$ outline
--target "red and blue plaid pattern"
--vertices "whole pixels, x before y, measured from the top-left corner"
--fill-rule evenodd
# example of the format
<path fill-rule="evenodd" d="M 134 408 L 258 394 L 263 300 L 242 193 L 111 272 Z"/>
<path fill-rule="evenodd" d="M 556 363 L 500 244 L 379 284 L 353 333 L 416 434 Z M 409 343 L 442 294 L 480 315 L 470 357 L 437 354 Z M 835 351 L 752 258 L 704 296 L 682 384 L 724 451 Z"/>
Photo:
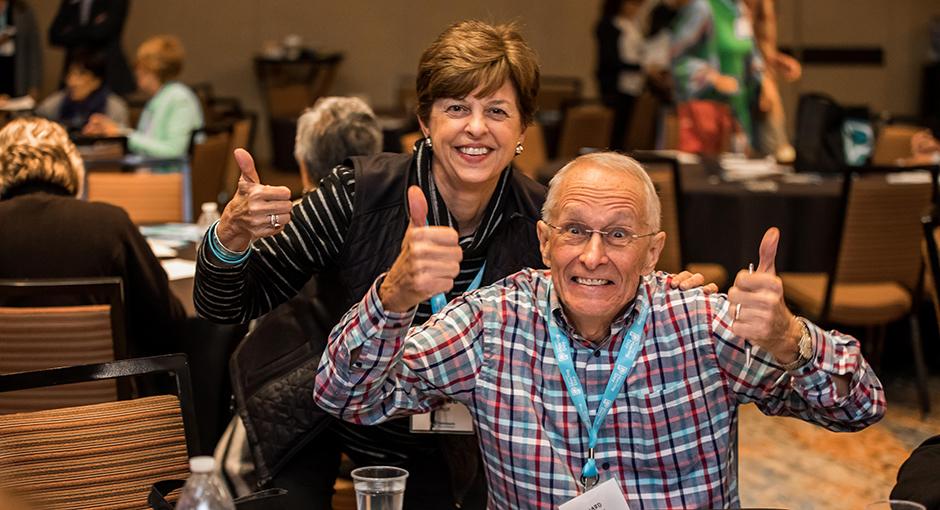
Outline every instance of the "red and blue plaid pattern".
<path fill-rule="evenodd" d="M 315 399 L 328 412 L 352 422 L 370 424 L 396 417 L 431 410 L 449 398 L 466 404 L 473 414 L 487 470 L 490 508 L 553 508 L 583 492 L 576 481 L 587 454 L 588 434 L 568 396 L 546 331 L 545 302 L 549 271 L 523 270 L 495 284 L 457 298 L 425 324 L 409 329 L 413 313 L 384 312 L 375 287 L 334 329 L 317 377 Z M 652 299 L 643 348 L 623 390 L 600 431 L 596 456 L 601 480 L 618 479 L 632 509 L 724 507 L 739 505 L 736 450 L 737 405 L 753 401 L 765 414 L 794 416 L 839 431 L 858 430 L 878 420 L 886 410 L 882 386 L 864 359 L 854 338 L 808 325 L 817 345 L 814 361 L 788 374 L 764 350 L 754 347 L 748 364 L 744 340 L 729 332 L 730 307 L 725 295 L 704 296 L 700 290 L 683 291 L 668 289 L 668 275 L 657 273 L 641 282 L 637 300 Z M 632 307 L 612 325 L 611 337 L 595 347 L 573 332 L 557 302 L 551 303 L 555 317 L 571 338 L 573 360 L 593 413 L 603 392 L 623 337 L 634 314 Z M 831 374 L 852 374 L 849 395 L 837 396 Z"/>

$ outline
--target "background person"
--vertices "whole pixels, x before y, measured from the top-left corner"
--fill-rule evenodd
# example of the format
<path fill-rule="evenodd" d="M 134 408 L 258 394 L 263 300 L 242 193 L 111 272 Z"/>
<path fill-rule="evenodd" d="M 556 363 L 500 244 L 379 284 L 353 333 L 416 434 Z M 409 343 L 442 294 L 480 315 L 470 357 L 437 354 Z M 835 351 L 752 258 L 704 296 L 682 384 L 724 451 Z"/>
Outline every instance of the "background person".
<path fill-rule="evenodd" d="M 369 424 L 429 410 L 441 399 L 456 399 L 469 407 L 479 435 L 488 478 L 489 508 L 555 508 L 590 489 L 593 482 L 616 480 L 631 508 L 719 508 L 740 507 L 735 452 L 738 405 L 753 402 L 765 414 L 797 417 L 838 431 L 860 430 L 881 418 L 885 410 L 884 389 L 862 356 L 857 339 L 833 331 L 827 332 L 788 311 L 774 261 L 780 232 L 770 228 L 761 243 L 757 272 L 740 271 L 728 295 L 670 289 L 668 274 L 652 273 L 666 239 L 659 229 L 660 207 L 653 184 L 638 162 L 616 153 L 595 153 L 577 158 L 553 177 L 538 228 L 542 257 L 549 270 L 524 269 L 494 284 L 463 295 L 425 323 L 412 327 L 415 311 L 380 293 L 391 273 L 377 277 L 368 294 L 334 327 L 317 377 L 315 399 L 324 409 L 343 419 Z M 428 207 L 418 188 L 409 188 L 410 234 L 428 230 L 423 219 Z"/>
<path fill-rule="evenodd" d="M 641 66 L 645 42 L 641 18 L 643 0 L 605 0 L 602 6 L 601 16 L 595 27 L 595 35 L 597 47 L 597 65 L 595 74 L 603 103 L 614 111 L 614 118 L 609 147 L 614 150 L 623 150 L 625 146 L 625 138 L 636 100 L 644 88 L 646 79 Z"/>
<path fill-rule="evenodd" d="M 42 78 L 42 49 L 39 42 L 39 35 L 33 10 L 21 0 L 0 0 L 0 99 L 29 95 L 38 99 Z"/>
<path fill-rule="evenodd" d="M 93 114 L 82 132 L 87 135 L 116 136 L 126 134 L 128 138 L 128 149 L 135 154 L 159 158 L 173 158 L 186 156 L 193 131 L 203 127 L 204 121 L 199 100 L 188 87 L 176 80 L 182 70 L 185 57 L 185 51 L 179 39 L 171 35 L 158 35 L 145 40 L 138 48 L 135 69 L 138 88 L 150 97 L 145 106 L 135 130 L 128 132 L 122 129 L 115 120 L 100 114 Z"/>
<path fill-rule="evenodd" d="M 82 160 L 64 129 L 53 121 L 37 118 L 14 119 L 0 130 L 0 230 L 3 234 L 3 248 L 0 252 L 0 278 L 11 279 L 116 276 L 122 277 L 128 339 L 128 356 L 135 357 L 168 353 L 167 344 L 177 336 L 177 325 L 186 316 L 181 303 L 171 292 L 166 274 L 145 240 L 124 210 L 108 204 L 79 200 L 85 175 Z M 89 303 L 47 302 L 46 305 L 69 305 Z"/>
<path fill-rule="evenodd" d="M 61 123 L 69 131 L 81 131 L 93 114 L 102 114 L 113 120 L 121 128 L 126 127 L 128 120 L 127 104 L 107 87 L 106 63 L 104 55 L 90 50 L 76 49 L 72 55 L 72 60 L 65 78 L 65 88 L 52 94 L 40 103 L 35 111 L 36 115 Z"/>
<path fill-rule="evenodd" d="M 225 465 L 229 466 L 233 457 L 239 467 L 238 471 L 225 470 L 241 496 L 253 492 L 259 478 L 268 474 L 268 464 L 274 464 L 286 453 L 280 449 L 285 437 L 295 438 L 298 434 L 316 434 L 303 450 L 291 452 L 294 456 L 274 477 L 270 484 L 290 491 L 283 506 L 287 508 L 330 508 L 342 452 L 348 452 L 353 456 L 358 444 L 347 445 L 343 436 L 336 431 L 345 424 L 319 410 L 312 401 L 312 380 L 307 375 L 317 367 L 325 345 L 325 338 L 332 324 L 322 324 L 318 304 L 321 297 L 314 277 L 296 295 L 260 318 L 238 349 L 239 354 L 233 357 L 234 374 L 247 374 L 244 379 L 233 385 L 239 414 L 233 426 L 234 447 L 227 447 Z M 373 112 L 361 99 L 349 97 L 324 97 L 298 118 L 295 152 L 306 194 L 315 191 L 319 182 L 350 157 L 377 154 L 382 148 L 382 134 Z M 254 426 L 281 413 L 286 407 L 295 410 L 293 414 L 312 411 L 310 420 L 299 433 L 282 430 L 277 434 L 266 434 Z M 256 469 L 255 458 L 251 452 L 261 452 L 261 469 Z M 255 374 L 269 374 L 276 369 L 276 375 L 259 379 Z M 229 444 L 223 439 L 220 444 Z"/>
<path fill-rule="evenodd" d="M 128 10 L 128 0 L 62 0 L 48 32 L 49 43 L 53 46 L 64 48 L 66 52 L 62 73 L 63 85 L 74 60 L 76 51 L 81 48 L 92 48 L 105 54 L 106 63 L 106 74 L 109 78 L 109 84 L 114 92 L 121 95 L 127 95 L 135 90 L 136 84 L 127 62 L 122 46 L 122 36 Z"/>

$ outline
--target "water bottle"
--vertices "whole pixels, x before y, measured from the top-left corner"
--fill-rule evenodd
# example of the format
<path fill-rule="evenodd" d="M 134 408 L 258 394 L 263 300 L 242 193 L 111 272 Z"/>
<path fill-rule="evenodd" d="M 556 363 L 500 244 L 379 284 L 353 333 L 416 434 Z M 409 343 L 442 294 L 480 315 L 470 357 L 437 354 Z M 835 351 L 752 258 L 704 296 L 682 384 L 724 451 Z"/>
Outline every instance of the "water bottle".
<path fill-rule="evenodd" d="M 179 500 L 176 505 L 176 510 L 235 510 L 235 506 L 231 497 L 221 478 L 215 472 L 215 459 L 210 456 L 199 456 L 189 459 L 191 474 L 182 489 Z"/>
<path fill-rule="evenodd" d="M 201 234 L 204 236 L 209 227 L 220 218 L 217 204 L 214 202 L 206 202 L 201 205 L 201 213 L 197 220 L 197 225 L 200 229 Z"/>

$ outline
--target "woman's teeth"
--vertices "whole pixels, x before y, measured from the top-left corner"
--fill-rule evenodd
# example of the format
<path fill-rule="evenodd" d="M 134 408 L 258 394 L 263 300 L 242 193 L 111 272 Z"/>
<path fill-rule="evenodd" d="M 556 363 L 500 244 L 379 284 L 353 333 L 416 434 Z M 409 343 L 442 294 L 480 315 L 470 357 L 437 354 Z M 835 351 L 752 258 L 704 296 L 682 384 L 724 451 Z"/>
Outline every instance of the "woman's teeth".
<path fill-rule="evenodd" d="M 460 147 L 458 150 L 463 153 L 470 155 L 484 155 L 488 153 L 491 149 L 484 147 Z"/>

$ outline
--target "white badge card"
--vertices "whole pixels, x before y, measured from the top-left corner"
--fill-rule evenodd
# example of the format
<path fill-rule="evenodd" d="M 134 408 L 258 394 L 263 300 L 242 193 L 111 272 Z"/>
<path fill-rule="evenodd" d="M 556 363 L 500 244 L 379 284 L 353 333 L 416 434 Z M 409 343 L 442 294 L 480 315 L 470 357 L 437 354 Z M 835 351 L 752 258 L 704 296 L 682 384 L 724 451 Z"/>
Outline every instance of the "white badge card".
<path fill-rule="evenodd" d="M 559 510 L 629 510 L 629 507 L 618 483 L 615 479 L 611 478 L 599 484 L 585 493 L 559 506 Z"/>
<path fill-rule="evenodd" d="M 451 433 L 472 434 L 474 430 L 472 417 L 468 408 L 462 404 L 455 402 L 451 402 L 434 411 L 427 413 L 412 416 L 410 427 L 411 432 L 430 433 Z"/>

